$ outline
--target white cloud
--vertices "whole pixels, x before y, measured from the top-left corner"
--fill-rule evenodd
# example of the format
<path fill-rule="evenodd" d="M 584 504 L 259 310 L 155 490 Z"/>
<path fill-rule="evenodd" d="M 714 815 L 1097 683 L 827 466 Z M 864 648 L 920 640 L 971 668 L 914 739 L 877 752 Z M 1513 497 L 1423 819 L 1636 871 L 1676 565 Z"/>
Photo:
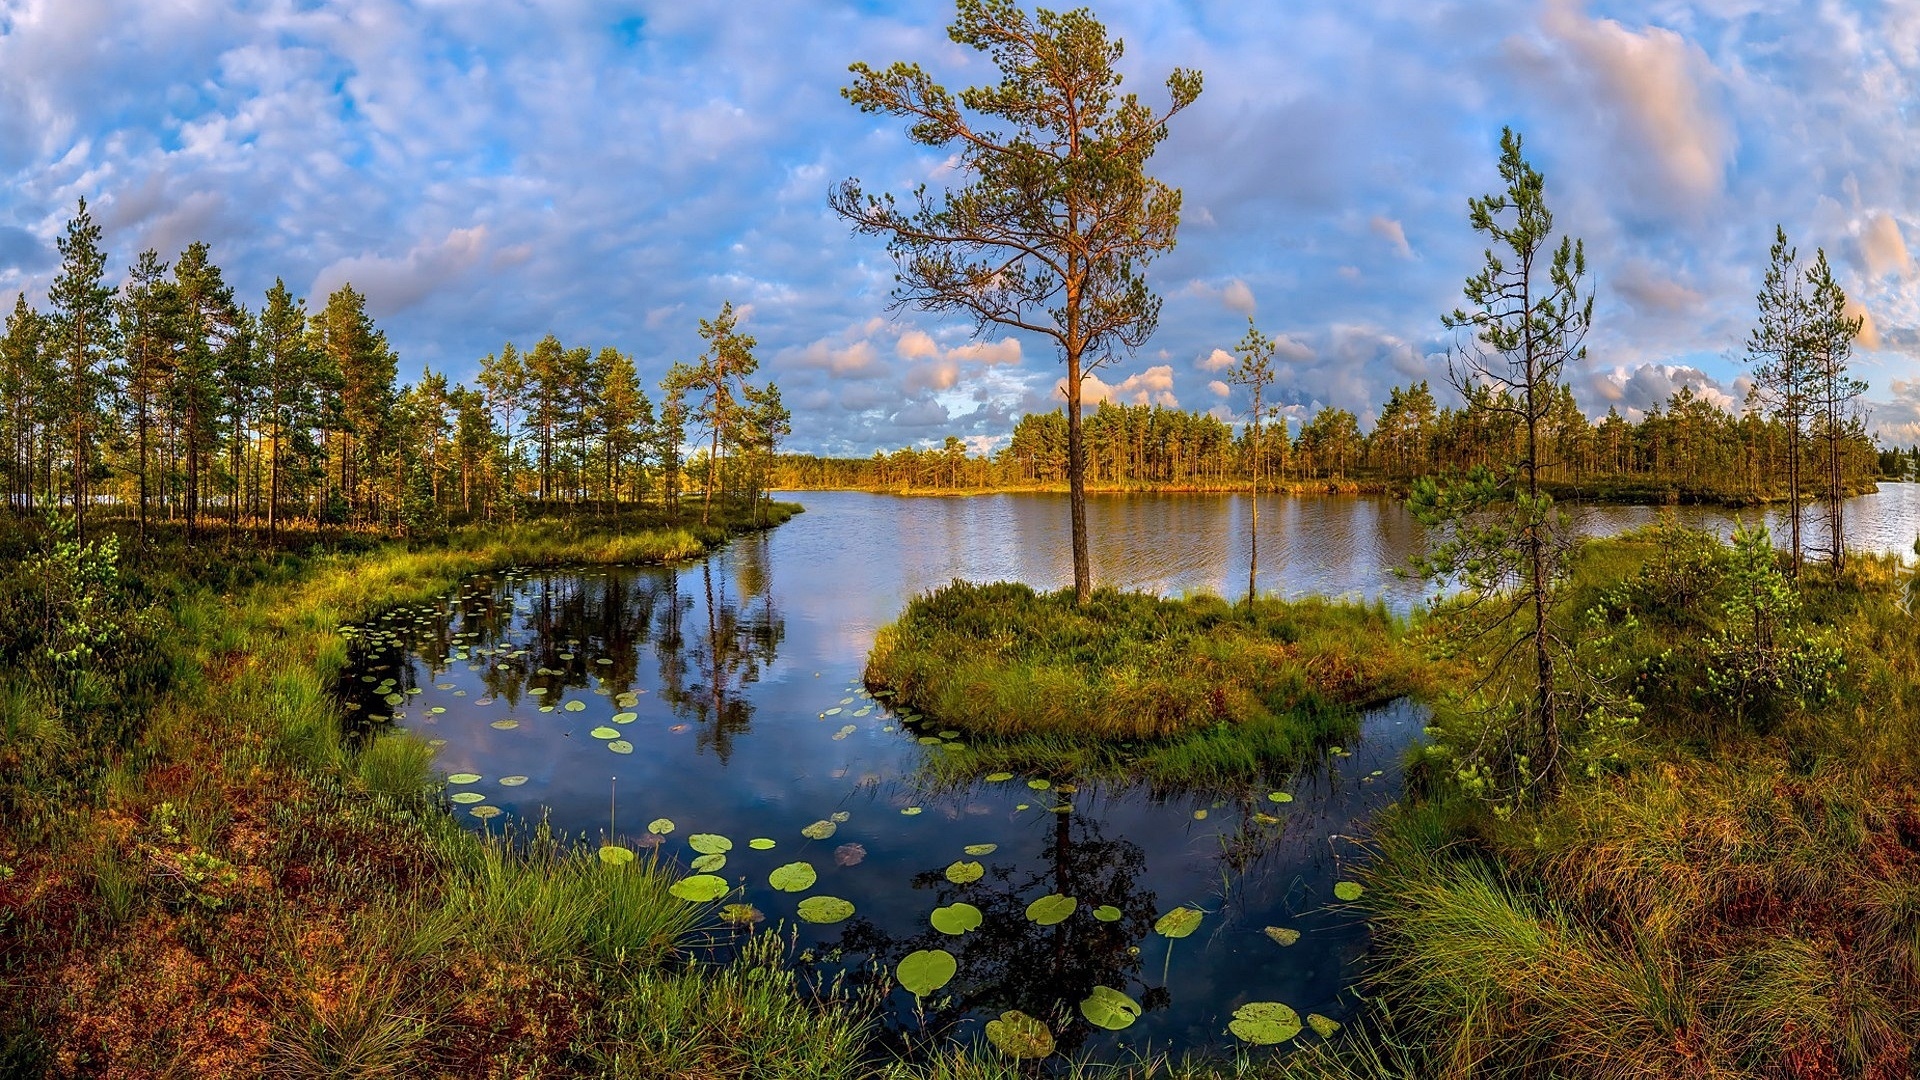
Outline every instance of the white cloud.
<path fill-rule="evenodd" d="M 1216 372 L 1237 364 L 1238 360 L 1234 355 L 1222 349 L 1214 348 L 1211 352 L 1197 361 L 1196 366 L 1203 371 Z"/>
<path fill-rule="evenodd" d="M 1208 381 L 1207 389 L 1217 396 L 1224 397 L 1229 396 L 1231 390 L 1227 383 L 1218 380 Z"/>
<path fill-rule="evenodd" d="M 1411 259 L 1414 255 L 1405 236 L 1404 228 L 1401 222 L 1381 215 L 1374 215 L 1369 222 L 1369 227 L 1372 232 L 1386 241 L 1400 258 Z"/>
<path fill-rule="evenodd" d="M 1091 407 L 1102 402 L 1135 405 L 1157 405 L 1169 408 L 1177 408 L 1179 403 L 1175 393 L 1173 369 L 1170 365 L 1158 365 L 1143 370 L 1117 383 L 1109 384 L 1100 379 L 1097 374 L 1090 374 L 1083 380 L 1082 391 L 1083 407 Z M 1056 400 L 1064 398 L 1065 378 L 1056 381 L 1055 390 Z"/>
<path fill-rule="evenodd" d="M 1891 214 L 1877 213 L 1868 216 L 1860 231 L 1858 240 L 1867 275 L 1876 278 L 1895 273 L 1903 280 L 1914 276 L 1914 264 L 1903 238 L 1898 222 Z"/>

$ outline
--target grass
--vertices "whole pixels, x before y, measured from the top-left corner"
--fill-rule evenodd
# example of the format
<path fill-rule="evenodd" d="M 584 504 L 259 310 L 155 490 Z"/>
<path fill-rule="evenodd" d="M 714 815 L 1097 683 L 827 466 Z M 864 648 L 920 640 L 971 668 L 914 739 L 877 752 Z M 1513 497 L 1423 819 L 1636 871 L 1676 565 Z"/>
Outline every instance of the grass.
<path fill-rule="evenodd" d="M 1410 628 L 1379 605 L 1265 599 L 1251 606 L 1206 596 L 1170 599 L 1100 589 L 1081 607 L 1069 591 L 1042 594 L 1015 582 L 979 585 L 958 581 L 912 601 L 897 622 L 879 631 L 866 668 L 866 683 L 930 725 L 964 732 L 972 753 L 937 764 L 936 769 L 1038 771 L 1060 776 L 1131 773 L 1169 784 L 1221 785 L 1252 780 L 1299 761 L 1315 746 L 1352 736 L 1357 708 L 1422 691 L 1436 677 L 1426 659 L 1406 642 Z"/>

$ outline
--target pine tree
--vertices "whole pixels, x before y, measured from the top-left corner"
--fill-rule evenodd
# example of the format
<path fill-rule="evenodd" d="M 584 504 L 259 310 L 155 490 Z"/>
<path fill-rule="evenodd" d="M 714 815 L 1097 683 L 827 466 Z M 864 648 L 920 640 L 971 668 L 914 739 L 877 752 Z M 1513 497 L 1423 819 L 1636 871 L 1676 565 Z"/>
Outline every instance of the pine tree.
<path fill-rule="evenodd" d="M 81 198 L 78 211 L 56 243 L 62 259 L 60 271 L 49 290 L 52 347 L 61 369 L 60 397 L 71 469 L 71 487 L 77 540 L 84 540 L 86 515 L 91 497 L 91 478 L 96 458 L 95 435 L 101 424 L 106 387 L 106 370 L 117 348 L 114 289 L 105 283 L 106 254 L 100 245 L 102 235 Z"/>
<path fill-rule="evenodd" d="M 538 497 L 543 503 L 555 498 L 554 471 L 554 450 L 562 435 L 567 405 L 566 350 L 555 336 L 548 334 L 526 355 L 525 366 L 528 397 L 525 425 L 536 440 L 538 477 Z"/>
<path fill-rule="evenodd" d="M 341 496 L 349 513 L 374 511 L 375 490 L 387 444 L 394 400 L 397 359 L 365 309 L 365 297 L 346 283 L 330 295 L 324 308 L 313 316 L 312 346 L 324 357 L 337 390 L 337 407 L 331 412 L 334 430 L 329 438 Z"/>
<path fill-rule="evenodd" d="M 181 308 L 178 290 L 167 278 L 168 266 L 152 249 L 140 254 L 122 296 L 121 323 L 125 336 L 125 357 L 122 377 L 124 394 L 130 407 L 137 449 L 137 512 L 139 535 L 143 543 L 147 536 L 149 515 L 151 460 L 154 426 L 181 347 Z"/>
<path fill-rule="evenodd" d="M 53 379 L 47 345 L 47 320 L 27 304 L 24 293 L 17 294 L 15 306 L 6 321 L 4 338 L 0 338 L 0 398 L 4 398 L 8 465 L 8 504 L 33 509 L 37 454 L 41 441 L 42 422 L 52 395 Z"/>
<path fill-rule="evenodd" d="M 169 406 L 185 445 L 184 501 L 190 537 L 196 531 L 205 491 L 202 475 L 211 471 L 220 408 L 222 356 L 241 331 L 241 314 L 219 267 L 211 262 L 207 244 L 194 242 L 175 261 L 174 272 L 181 317 L 182 347 L 170 387 Z"/>
<path fill-rule="evenodd" d="M 511 342 L 507 342 L 497 358 L 490 353 L 482 362 L 478 380 L 485 393 L 488 408 L 499 418 L 501 437 L 501 484 L 504 496 L 512 500 L 514 494 L 512 468 L 514 457 L 514 435 L 518 428 L 515 420 L 524 407 L 527 390 L 527 373 L 519 353 Z"/>

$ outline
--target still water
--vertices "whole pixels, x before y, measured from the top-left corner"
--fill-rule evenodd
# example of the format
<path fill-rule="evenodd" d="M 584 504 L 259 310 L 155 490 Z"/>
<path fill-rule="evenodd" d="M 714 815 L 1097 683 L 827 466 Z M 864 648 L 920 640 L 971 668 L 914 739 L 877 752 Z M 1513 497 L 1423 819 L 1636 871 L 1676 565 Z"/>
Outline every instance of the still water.
<path fill-rule="evenodd" d="M 457 813 L 479 830 L 546 821 L 557 830 L 687 865 L 725 837 L 723 860 L 702 863 L 770 925 L 798 930 L 797 960 L 823 975 L 890 969 L 912 952 L 942 948 L 958 961 L 953 979 L 918 1004 L 902 989 L 891 997 L 897 1027 L 971 1041 L 1004 1009 L 1046 1019 L 1063 1049 L 1112 1060 L 1131 1050 L 1230 1049 L 1233 1010 L 1259 1000 L 1345 1023 L 1358 1003 L 1349 988 L 1367 944 L 1365 929 L 1334 900 L 1368 817 L 1398 795 L 1398 762 L 1422 725 L 1422 709 L 1405 701 L 1366 713 L 1350 746 L 1328 749 L 1287 782 L 1224 799 L 1090 785 L 1070 792 L 1030 776 L 937 790 L 921 778 L 926 755 L 966 753 L 954 740 L 909 728 L 858 684 L 872 635 L 913 595 L 957 577 L 1058 587 L 1070 582 L 1064 498 L 1037 494 L 920 500 L 840 492 L 799 495 L 807 514 L 684 567 L 518 572 L 478 577 L 435 604 L 392 612 L 363 631 L 348 682 L 359 716 L 385 717 L 436 742 Z M 1393 574 L 1420 542 L 1417 524 L 1393 501 L 1333 496 L 1262 501 L 1262 590 L 1378 598 L 1401 610 L 1420 600 L 1423 587 Z M 1089 501 L 1096 581 L 1124 588 L 1234 593 L 1245 587 L 1244 497 L 1118 495 Z M 1920 518 L 1920 487 L 1891 485 L 1849 505 L 1856 549 L 1907 551 Z M 1099 985 L 1124 993 L 1144 1010 L 1124 1031 L 1095 1028 L 1077 1010 Z M 1582 529 L 1605 534 L 1654 520 L 1650 508 L 1610 507 L 1577 511 Z M 959 902 L 979 909 L 979 928 L 950 936 L 928 922 L 933 911 Z M 849 901 L 854 914 L 832 924 L 802 922 L 800 903 L 821 895 Z M 1179 940 L 1154 932 L 1157 919 L 1181 905 L 1203 913 L 1197 931 Z M 1048 925 L 1029 917 L 1029 904 L 1051 894 L 1076 900 L 1072 915 Z M 769 875 L 802 862 L 814 879 L 798 892 L 773 888 Z M 1683 519 L 1725 533 L 1730 514 L 1683 509 Z"/>

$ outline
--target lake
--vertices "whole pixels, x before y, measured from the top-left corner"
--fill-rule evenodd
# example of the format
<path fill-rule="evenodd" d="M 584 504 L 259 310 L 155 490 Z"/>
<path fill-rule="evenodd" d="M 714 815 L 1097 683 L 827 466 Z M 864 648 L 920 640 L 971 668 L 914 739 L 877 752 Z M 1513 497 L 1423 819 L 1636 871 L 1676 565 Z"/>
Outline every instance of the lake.
<path fill-rule="evenodd" d="M 1369 816 L 1398 796 L 1398 763 L 1422 727 L 1423 710 L 1405 701 L 1365 713 L 1350 746 L 1329 748 L 1284 783 L 1223 798 L 1091 785 L 1071 790 L 1028 775 L 939 789 L 921 777 L 926 755 L 966 753 L 955 739 L 909 728 L 858 682 L 872 636 L 915 594 L 955 578 L 1021 580 L 1045 589 L 1070 583 L 1065 496 L 1021 494 L 928 499 L 830 491 L 796 496 L 809 512 L 699 562 L 675 567 L 518 571 L 477 577 L 437 603 L 390 612 L 358 635 L 348 707 L 434 740 L 456 812 L 475 829 L 524 831 L 531 823 L 708 871 L 733 891 L 726 898 L 796 935 L 796 962 L 823 979 L 842 974 L 856 983 L 916 952 L 944 950 L 958 962 L 952 980 L 919 1002 L 902 989 L 890 997 L 894 1033 L 977 1040 L 984 1021 L 1012 1008 L 1049 1021 L 1063 1050 L 1113 1060 L 1135 1050 L 1231 1049 L 1227 1023 L 1241 1003 L 1271 1000 L 1340 1023 L 1357 1005 L 1349 988 L 1367 944 L 1366 928 L 1334 901 Z M 1262 590 L 1376 598 L 1402 611 L 1420 600 L 1424 586 L 1393 575 L 1421 541 L 1417 523 L 1393 500 L 1330 496 L 1262 500 Z M 1245 585 L 1244 496 L 1130 495 L 1089 499 L 1095 581 L 1124 588 L 1236 595 Z M 1907 552 L 1920 525 L 1920 486 L 1889 485 L 1848 505 L 1855 549 Z M 1124 1031 L 1093 1026 L 1077 1009 L 1098 986 L 1124 994 L 1144 1010 Z M 1581 529 L 1606 534 L 1655 520 L 1652 507 L 1576 509 Z M 822 896 L 848 901 L 853 913 L 829 924 L 802 920 L 803 902 Z M 1190 937 L 1156 933 L 1161 916 L 1183 905 L 1202 914 Z M 1726 533 L 1734 518 L 1725 512 L 1682 507 L 1683 520 Z"/>

